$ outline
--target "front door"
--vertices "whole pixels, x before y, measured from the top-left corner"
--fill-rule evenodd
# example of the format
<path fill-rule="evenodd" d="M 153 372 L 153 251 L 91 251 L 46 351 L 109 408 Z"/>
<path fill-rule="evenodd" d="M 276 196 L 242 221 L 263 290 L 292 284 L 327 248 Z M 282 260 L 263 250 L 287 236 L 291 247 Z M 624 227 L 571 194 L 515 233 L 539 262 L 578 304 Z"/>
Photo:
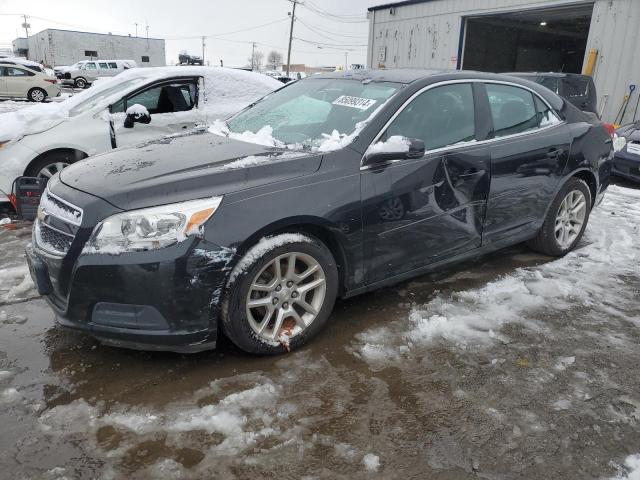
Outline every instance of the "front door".
<path fill-rule="evenodd" d="M 471 83 L 452 83 L 431 88 L 423 92 L 401 111 L 381 137 L 380 142 L 395 136 L 424 140 L 427 151 L 423 158 L 393 161 L 363 169 L 361 175 L 365 253 L 367 260 L 368 283 L 373 283 L 479 247 L 482 239 L 482 226 L 489 186 L 490 148 L 485 144 L 476 144 L 476 117 L 474 105 L 474 89 Z"/>
<path fill-rule="evenodd" d="M 204 121 L 198 106 L 198 78 L 167 81 L 153 84 L 135 92 L 111 106 L 114 139 L 117 147 L 132 145 L 143 142 L 166 135 L 188 131 Z M 136 123 L 133 128 L 124 128 L 125 113 L 128 108 L 136 104 L 144 106 L 148 111 L 151 117 L 150 124 Z"/>
<path fill-rule="evenodd" d="M 486 83 L 486 89 L 493 122 L 494 139 L 491 143 L 491 186 L 484 229 L 484 243 L 491 243 L 505 239 L 525 236 L 537 229 L 547 208 L 554 196 L 569 154 L 570 136 L 568 128 L 535 93 L 514 85 Z"/>

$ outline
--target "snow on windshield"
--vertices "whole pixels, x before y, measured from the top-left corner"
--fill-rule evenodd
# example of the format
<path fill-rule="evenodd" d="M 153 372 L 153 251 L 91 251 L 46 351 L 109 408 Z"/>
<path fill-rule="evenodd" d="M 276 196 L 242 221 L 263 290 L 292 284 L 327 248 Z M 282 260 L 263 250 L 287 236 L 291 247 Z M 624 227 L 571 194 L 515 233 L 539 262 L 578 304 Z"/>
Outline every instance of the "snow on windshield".
<path fill-rule="evenodd" d="M 225 125 L 215 124 L 209 129 L 213 133 L 244 141 L 277 147 L 300 148 L 305 147 L 316 152 L 327 152 L 343 148 L 351 143 L 355 139 L 370 120 L 382 109 L 384 105 L 400 88 L 398 84 L 383 82 L 364 82 L 347 79 L 307 79 L 287 87 L 266 97 L 257 104 L 233 117 Z"/>

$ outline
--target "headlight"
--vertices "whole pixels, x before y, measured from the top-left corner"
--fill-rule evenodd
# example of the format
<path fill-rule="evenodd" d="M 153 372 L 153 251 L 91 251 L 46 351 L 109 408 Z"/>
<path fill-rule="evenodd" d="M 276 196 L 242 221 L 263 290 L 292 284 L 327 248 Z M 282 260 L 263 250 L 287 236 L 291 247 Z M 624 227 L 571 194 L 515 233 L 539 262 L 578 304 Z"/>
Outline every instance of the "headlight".
<path fill-rule="evenodd" d="M 170 246 L 185 240 L 189 237 L 200 234 L 204 224 L 215 212 L 222 201 L 222 197 L 214 197 L 206 199 L 191 201 L 132 211 L 114 215 L 106 219 L 96 226 L 85 248 L 83 253 L 96 253 L 117 254 L 125 252 L 153 250 Z"/>

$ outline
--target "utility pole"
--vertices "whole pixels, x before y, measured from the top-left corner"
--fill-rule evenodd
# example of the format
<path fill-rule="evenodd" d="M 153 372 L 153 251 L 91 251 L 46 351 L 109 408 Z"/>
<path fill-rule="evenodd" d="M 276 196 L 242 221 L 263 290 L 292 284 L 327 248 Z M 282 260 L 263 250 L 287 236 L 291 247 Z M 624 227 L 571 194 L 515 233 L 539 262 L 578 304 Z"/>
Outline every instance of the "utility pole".
<path fill-rule="evenodd" d="M 205 50 L 206 42 L 205 44 L 206 36 L 202 36 L 202 61 L 204 66 L 205 58 Z"/>
<path fill-rule="evenodd" d="M 29 31 L 30 25 L 27 20 L 28 18 L 26 14 L 23 14 L 24 22 L 22 25 L 22 26 L 25 30 L 27 40 L 29 37 Z M 28 50 L 27 51 L 27 56 L 26 54 L 27 59 L 29 59 Z"/>
<path fill-rule="evenodd" d="M 254 64 L 255 66 L 255 52 L 256 42 L 252 42 L 252 46 L 251 65 L 251 70 L 254 71 L 255 69 Z"/>
<path fill-rule="evenodd" d="M 301 2 L 297 0 L 287 0 L 293 3 L 293 8 L 291 14 L 291 20 L 290 35 L 288 48 L 287 61 L 287 65 L 286 74 L 288 78 L 290 71 L 290 66 L 291 54 L 293 35 L 293 31 L 295 19 L 296 5 Z"/>
<path fill-rule="evenodd" d="M 138 23 L 136 22 L 134 22 L 135 28 L 135 35 L 137 39 L 138 36 Z"/>
<path fill-rule="evenodd" d="M 347 71 L 348 69 L 348 52 L 345 52 L 345 66 L 344 70 Z"/>

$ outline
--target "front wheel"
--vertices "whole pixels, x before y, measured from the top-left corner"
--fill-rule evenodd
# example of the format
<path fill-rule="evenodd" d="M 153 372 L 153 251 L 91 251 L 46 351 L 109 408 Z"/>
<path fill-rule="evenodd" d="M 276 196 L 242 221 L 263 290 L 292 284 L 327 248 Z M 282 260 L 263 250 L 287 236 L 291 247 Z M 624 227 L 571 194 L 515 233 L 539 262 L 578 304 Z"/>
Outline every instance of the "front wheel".
<path fill-rule="evenodd" d="M 83 78 L 82 77 L 75 79 L 74 83 L 76 88 L 84 89 L 87 85 L 87 81 Z"/>
<path fill-rule="evenodd" d="M 571 178 L 560 190 L 550 208 L 542 227 L 535 238 L 529 242 L 529 246 L 535 250 L 551 256 L 562 256 L 573 250 L 582 237 L 587 226 L 592 204 L 591 191 L 585 182 L 576 178 Z"/>
<path fill-rule="evenodd" d="M 233 270 L 222 307 L 222 326 L 225 333 L 237 346 L 246 352 L 260 354 L 275 354 L 296 349 L 302 346 L 318 333 L 326 323 L 331 312 L 337 295 L 338 275 L 334 258 L 326 246 L 316 238 L 299 234 L 287 233 L 264 239 L 247 252 Z"/>

